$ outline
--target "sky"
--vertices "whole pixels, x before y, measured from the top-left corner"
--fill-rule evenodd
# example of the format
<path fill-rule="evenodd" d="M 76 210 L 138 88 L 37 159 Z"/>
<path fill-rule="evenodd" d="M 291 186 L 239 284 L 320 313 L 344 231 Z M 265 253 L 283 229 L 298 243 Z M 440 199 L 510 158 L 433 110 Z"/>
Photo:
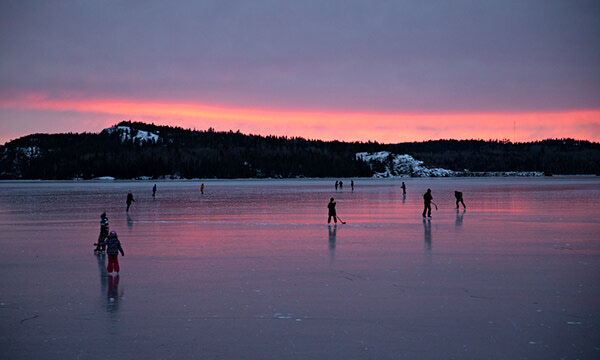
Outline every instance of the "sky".
<path fill-rule="evenodd" d="M 435 139 L 507 139 L 518 142 L 567 137 L 600 142 L 600 1 L 529 0 L 467 1 L 290 0 L 72 1 L 1 0 L 0 11 L 0 144 L 33 133 L 98 132 L 125 119 L 201 130 L 212 129 L 266 135 L 298 136 L 313 139 L 394 143 Z"/>

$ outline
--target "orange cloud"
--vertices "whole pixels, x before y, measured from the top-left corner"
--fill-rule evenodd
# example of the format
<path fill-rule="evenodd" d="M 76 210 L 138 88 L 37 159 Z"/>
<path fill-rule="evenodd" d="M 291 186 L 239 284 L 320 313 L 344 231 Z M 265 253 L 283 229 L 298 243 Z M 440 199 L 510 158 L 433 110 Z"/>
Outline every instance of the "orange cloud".
<path fill-rule="evenodd" d="M 446 138 L 463 139 L 510 139 L 514 141 L 526 141 L 550 138 L 570 137 L 600 142 L 600 109 L 563 112 L 485 113 L 388 113 L 328 111 L 282 110 L 217 106 L 193 103 L 115 99 L 51 99 L 43 95 L 30 94 L 18 97 L 0 97 L 0 108 L 25 110 L 77 112 L 83 114 L 103 114 L 114 123 L 115 118 L 154 122 L 162 124 L 201 129 L 212 127 L 218 130 L 239 130 L 245 133 L 297 136 L 314 139 L 353 141 L 375 141 L 390 143 Z M 70 131 L 83 131 L 75 129 Z"/>

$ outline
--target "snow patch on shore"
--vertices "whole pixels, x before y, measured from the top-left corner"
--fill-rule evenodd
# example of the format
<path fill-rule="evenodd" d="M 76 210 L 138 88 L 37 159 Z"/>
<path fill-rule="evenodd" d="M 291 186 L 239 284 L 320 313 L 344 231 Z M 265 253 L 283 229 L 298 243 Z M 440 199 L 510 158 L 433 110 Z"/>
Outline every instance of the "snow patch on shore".
<path fill-rule="evenodd" d="M 356 159 L 365 161 L 375 173 L 372 177 L 379 178 L 402 177 L 535 177 L 544 176 L 543 172 L 529 171 L 501 171 L 479 172 L 473 172 L 466 169 L 462 171 L 456 171 L 440 168 L 429 168 L 423 165 L 423 161 L 418 160 L 409 155 L 405 155 L 394 154 L 387 151 L 383 151 L 375 153 L 360 152 L 356 154 Z"/>
<path fill-rule="evenodd" d="M 454 171 L 441 168 L 430 168 L 423 166 L 423 161 L 418 160 L 409 155 L 393 154 L 387 151 L 383 151 L 375 153 L 360 152 L 355 155 L 357 159 L 365 161 L 376 173 L 372 176 L 377 178 L 400 177 L 441 177 L 456 176 Z"/>
<path fill-rule="evenodd" d="M 141 130 L 133 129 L 127 126 L 114 126 L 103 130 L 103 132 L 110 134 L 116 133 L 120 135 L 122 143 L 123 142 L 130 140 L 141 144 L 147 142 L 156 142 L 160 139 L 159 135 L 155 134 L 151 132 Z"/>

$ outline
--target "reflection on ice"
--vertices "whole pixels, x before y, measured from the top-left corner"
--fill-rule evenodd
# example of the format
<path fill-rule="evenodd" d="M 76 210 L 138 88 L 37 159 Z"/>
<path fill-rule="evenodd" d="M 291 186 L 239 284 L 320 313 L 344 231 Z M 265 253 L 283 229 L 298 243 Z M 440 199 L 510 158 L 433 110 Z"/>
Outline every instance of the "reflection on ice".
<path fill-rule="evenodd" d="M 423 221 L 424 233 L 424 243 L 425 249 L 428 253 L 430 252 L 432 247 L 431 226 L 431 220 L 432 219 L 428 218 L 427 219 L 423 218 L 422 223 Z"/>
<path fill-rule="evenodd" d="M 328 224 L 328 228 L 329 236 L 328 238 L 329 242 L 329 246 L 330 264 L 333 264 L 334 260 L 335 252 L 336 240 L 337 224 L 333 225 L 333 228 L 332 226 Z"/>
<path fill-rule="evenodd" d="M 466 210 L 463 210 L 461 213 L 457 208 L 456 212 L 455 229 L 459 230 L 463 223 L 463 217 Z"/>
<path fill-rule="evenodd" d="M 109 274 L 107 278 L 108 285 L 106 295 L 106 310 L 110 313 L 116 313 L 119 309 L 120 300 L 123 296 L 123 290 L 119 291 L 119 282 L 120 278 L 119 274 L 113 276 Z"/>
<path fill-rule="evenodd" d="M 119 274 L 113 275 L 108 273 L 106 269 L 106 255 L 101 253 L 96 254 L 98 269 L 100 276 L 100 284 L 102 297 L 103 301 L 102 302 L 105 309 L 110 313 L 114 313 L 118 312 L 120 300 L 123 296 L 123 290 L 119 291 L 119 281 L 120 279 Z"/>

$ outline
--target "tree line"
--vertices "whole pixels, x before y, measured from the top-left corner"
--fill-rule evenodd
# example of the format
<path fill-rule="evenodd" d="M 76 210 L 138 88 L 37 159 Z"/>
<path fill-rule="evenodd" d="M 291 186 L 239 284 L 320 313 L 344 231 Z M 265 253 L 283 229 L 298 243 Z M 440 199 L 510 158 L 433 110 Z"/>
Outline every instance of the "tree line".
<path fill-rule="evenodd" d="M 550 140 L 515 144 L 505 141 L 461 140 L 445 140 L 392 144 L 382 144 L 375 142 L 347 142 L 311 140 L 297 137 L 246 135 L 239 132 L 219 132 L 212 129 L 202 131 L 126 121 L 116 125 L 131 128 L 131 136 L 124 140 L 118 131 L 96 133 L 36 134 L 17 139 L 0 147 L 0 179 L 65 179 L 80 178 L 87 179 L 105 176 L 128 179 L 146 176 L 153 178 L 167 177 L 196 178 L 284 178 L 307 177 L 370 177 L 374 172 L 369 164 L 355 157 L 355 153 L 386 151 L 399 154 L 408 154 L 430 166 L 459 171 L 466 169 L 477 172 L 492 171 L 540 171 L 550 174 L 600 174 L 600 144 L 570 139 Z M 160 135 L 158 140 L 141 142 L 134 138 L 140 130 Z"/>

